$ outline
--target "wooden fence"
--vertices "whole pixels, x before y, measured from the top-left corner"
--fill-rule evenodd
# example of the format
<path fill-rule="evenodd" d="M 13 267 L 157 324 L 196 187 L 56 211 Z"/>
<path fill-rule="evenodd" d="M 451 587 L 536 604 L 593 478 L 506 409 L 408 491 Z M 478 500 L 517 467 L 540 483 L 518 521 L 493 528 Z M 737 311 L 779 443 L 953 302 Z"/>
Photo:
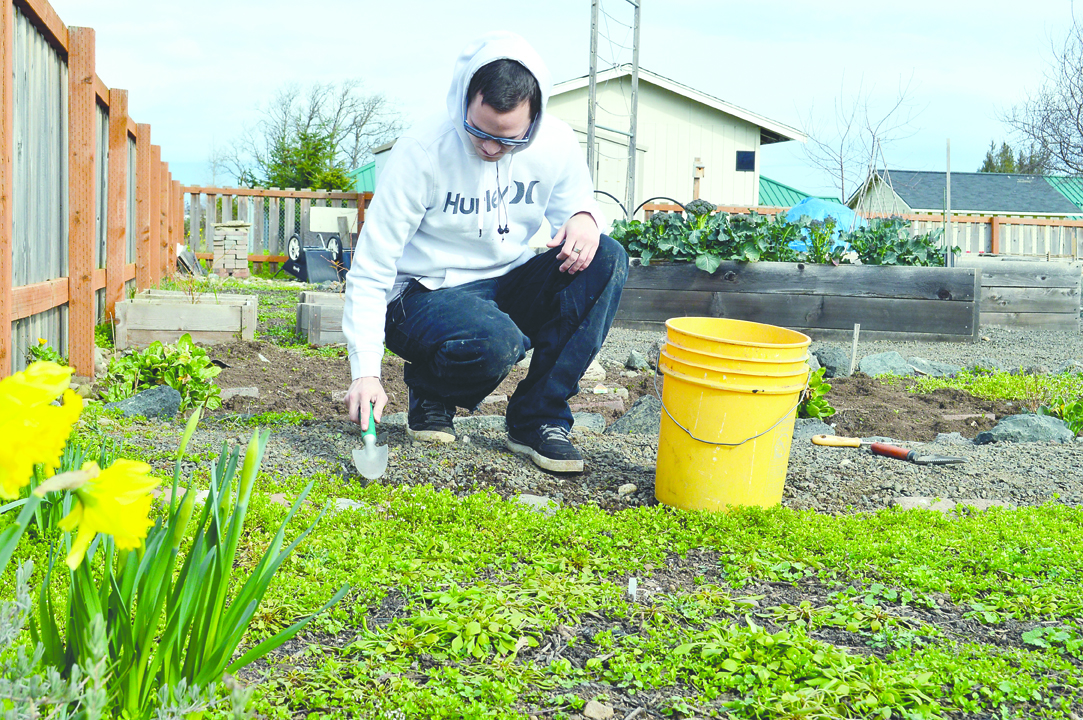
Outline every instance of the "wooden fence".
<path fill-rule="evenodd" d="M 66 27 L 46 0 L 0 0 L 0 53 L 4 61 L 0 76 L 0 378 L 23 366 L 26 349 L 41 336 L 62 351 L 78 374 L 93 377 L 95 323 L 111 317 L 127 286 L 141 289 L 156 285 L 175 264 L 175 244 L 183 229 L 183 203 L 179 182 L 173 180 L 158 145 L 152 145 L 150 124 L 136 124 L 128 115 L 127 91 L 107 87 L 95 72 L 95 34 L 92 28 Z"/>
<path fill-rule="evenodd" d="M 981 216 L 952 214 L 951 245 L 960 247 L 962 253 L 1003 255 L 1029 257 L 1068 258 L 1078 259 L 1083 248 L 1083 220 L 1005 216 Z M 906 214 L 899 216 L 911 223 L 911 234 L 924 234 L 944 227 L 944 215 Z M 784 207 L 753 207 L 719 206 L 717 211 L 746 214 L 752 212 L 771 216 L 789 211 Z M 655 212 L 681 211 L 679 206 L 672 204 L 649 204 L 644 207 L 647 219 Z"/>
<path fill-rule="evenodd" d="M 357 208 L 357 228 L 363 224 L 365 211 L 373 193 L 363 193 L 305 189 L 198 187 L 181 187 L 183 206 L 189 215 L 182 240 L 201 258 L 210 258 L 213 254 L 214 224 L 235 221 L 250 222 L 249 243 L 249 260 L 255 262 L 284 262 L 286 258 L 286 243 L 293 234 L 301 235 L 309 226 L 309 216 L 311 207 L 324 207 Z"/>

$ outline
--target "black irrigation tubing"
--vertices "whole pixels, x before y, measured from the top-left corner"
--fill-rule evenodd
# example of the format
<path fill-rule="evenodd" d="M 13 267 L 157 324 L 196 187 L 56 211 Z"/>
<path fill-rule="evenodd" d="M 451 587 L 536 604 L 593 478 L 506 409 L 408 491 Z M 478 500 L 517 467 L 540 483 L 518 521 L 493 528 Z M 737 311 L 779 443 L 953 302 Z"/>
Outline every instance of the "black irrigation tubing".
<path fill-rule="evenodd" d="M 646 204 L 656 200 L 666 200 L 679 206 L 683 211 L 688 212 L 683 204 L 676 200 L 665 196 L 656 196 L 643 201 L 634 211 L 630 217 L 634 217 Z M 626 217 L 629 217 L 627 210 L 621 201 L 615 196 L 608 192 L 600 190 L 594 190 L 594 193 L 607 196 L 616 202 Z"/>

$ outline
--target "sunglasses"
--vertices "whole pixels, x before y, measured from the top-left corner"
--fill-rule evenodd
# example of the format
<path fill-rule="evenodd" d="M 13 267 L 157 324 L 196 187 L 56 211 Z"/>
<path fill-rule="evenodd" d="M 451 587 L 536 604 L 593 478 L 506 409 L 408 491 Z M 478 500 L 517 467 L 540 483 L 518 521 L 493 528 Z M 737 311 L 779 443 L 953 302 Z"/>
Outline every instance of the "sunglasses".
<path fill-rule="evenodd" d="M 516 147 L 523 146 L 529 143 L 537 120 L 537 115 L 532 121 L 524 137 L 520 139 L 504 138 L 491 135 L 471 125 L 466 119 L 466 112 L 467 108 L 464 102 L 463 124 L 466 131 L 471 135 L 482 140 L 487 140 L 494 141 L 505 147 Z"/>

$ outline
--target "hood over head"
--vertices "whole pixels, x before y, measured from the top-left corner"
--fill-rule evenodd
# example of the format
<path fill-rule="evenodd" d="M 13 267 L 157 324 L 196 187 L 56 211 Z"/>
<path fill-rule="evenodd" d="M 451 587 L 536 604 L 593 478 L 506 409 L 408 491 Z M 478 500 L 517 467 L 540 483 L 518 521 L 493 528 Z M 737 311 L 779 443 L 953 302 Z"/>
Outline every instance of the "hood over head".
<path fill-rule="evenodd" d="M 532 73 L 537 81 L 541 92 L 541 106 L 535 127 L 540 126 L 552 85 L 551 75 L 541 58 L 529 43 L 519 35 L 506 31 L 496 31 L 482 36 L 468 44 L 460 54 L 455 64 L 451 86 L 447 98 L 447 109 L 453 125 L 468 151 L 473 155 L 473 147 L 463 126 L 464 118 L 464 103 L 470 83 L 475 73 L 482 67 L 496 60 L 509 59 L 520 63 Z M 516 148 L 511 152 L 518 151 L 532 143 L 536 133 L 527 145 Z"/>

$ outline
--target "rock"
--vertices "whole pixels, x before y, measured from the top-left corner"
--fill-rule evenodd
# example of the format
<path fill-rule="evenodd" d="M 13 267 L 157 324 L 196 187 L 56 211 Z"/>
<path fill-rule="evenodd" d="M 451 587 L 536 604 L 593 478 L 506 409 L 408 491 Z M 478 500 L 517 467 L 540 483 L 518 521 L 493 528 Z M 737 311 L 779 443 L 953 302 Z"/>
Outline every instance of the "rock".
<path fill-rule="evenodd" d="M 481 404 L 492 404 L 500 402 L 505 402 L 508 400 L 508 396 L 505 394 L 493 394 L 488 396 L 481 401 Z"/>
<path fill-rule="evenodd" d="M 521 494 L 517 499 L 518 502 L 538 512 L 548 515 L 553 515 L 559 507 L 560 504 L 548 497 L 529 494 Z"/>
<path fill-rule="evenodd" d="M 454 418 L 454 427 L 457 433 L 461 432 L 488 429 L 504 430 L 506 427 L 505 417 L 498 415 L 487 415 L 483 416 L 474 416 L 458 418 Z"/>
<path fill-rule="evenodd" d="M 181 395 L 178 391 L 167 385 L 159 385 L 148 389 L 130 398 L 116 402 L 103 404 L 103 408 L 120 410 L 124 417 L 133 417 L 140 416 L 148 418 L 155 418 L 170 419 L 178 413 L 181 401 Z"/>
<path fill-rule="evenodd" d="M 793 441 L 807 441 L 816 435 L 835 435 L 834 429 L 829 425 L 817 418 L 798 418 L 795 423 Z"/>
<path fill-rule="evenodd" d="M 577 412 L 573 414 L 573 431 L 580 432 L 603 433 L 606 428 L 606 422 L 604 416 L 598 413 L 584 412 Z"/>
<path fill-rule="evenodd" d="M 1019 374 L 1024 375 L 1049 375 L 1049 369 L 1042 365 L 1031 365 L 1020 368 Z"/>
<path fill-rule="evenodd" d="M 652 395 L 644 395 L 635 401 L 627 413 L 613 423 L 604 433 L 608 434 L 659 434 L 662 409 L 660 400 Z"/>
<path fill-rule="evenodd" d="M 956 503 L 949 499 L 941 499 L 934 501 L 934 498 L 918 496 L 919 497 L 899 497 L 893 498 L 891 502 L 892 506 L 897 507 L 903 510 L 922 509 L 927 509 L 939 511 L 945 513 L 955 508 Z"/>
<path fill-rule="evenodd" d="M 532 349 L 527 351 L 525 357 L 520 361 L 517 364 L 518 367 L 526 369 L 529 368 L 532 356 Z"/>
<path fill-rule="evenodd" d="M 275 493 L 268 496 L 268 500 L 273 503 L 288 508 L 292 507 L 292 503 L 284 493 Z"/>
<path fill-rule="evenodd" d="M 980 432 L 974 440 L 975 444 L 986 444 L 996 442 L 1071 442 L 1075 436 L 1064 421 L 1050 416 L 1031 414 L 1022 414 L 1005 417 L 992 430 Z"/>
<path fill-rule="evenodd" d="M 1057 374 L 1083 374 L 1083 363 L 1075 359 L 1064 364 L 1057 370 Z"/>
<path fill-rule="evenodd" d="M 636 492 L 637 488 L 636 484 L 627 483 L 620 486 L 617 491 L 618 495 L 622 497 L 630 494 Z"/>
<path fill-rule="evenodd" d="M 102 348 L 96 346 L 94 349 L 94 367 L 95 377 L 103 377 L 107 374 L 109 358 L 105 350 Z"/>
<path fill-rule="evenodd" d="M 222 388 L 220 391 L 220 400 L 224 403 L 235 397 L 259 398 L 259 391 L 258 387 L 239 387 L 237 388 Z"/>
<path fill-rule="evenodd" d="M 973 444 L 971 440 L 967 439 L 958 432 L 952 432 L 950 433 L 938 433 L 934 441 L 933 442 L 937 444 L 956 445 L 968 445 Z"/>
<path fill-rule="evenodd" d="M 944 377 L 953 376 L 960 372 L 960 367 L 919 357 L 911 357 L 906 360 L 918 373 L 933 377 Z"/>
<path fill-rule="evenodd" d="M 810 353 L 807 362 L 812 372 L 818 371 L 822 367 L 819 361 L 815 355 Z M 826 369 L 825 374 L 826 376 Z"/>
<path fill-rule="evenodd" d="M 614 709 L 610 706 L 599 702 L 595 700 L 590 700 L 585 706 L 582 711 L 582 716 L 588 720 L 608 720 L 614 717 Z"/>
<path fill-rule="evenodd" d="M 633 349 L 630 352 L 628 357 L 625 362 L 625 367 L 630 370 L 640 371 L 650 369 L 650 366 L 645 356 L 641 353 Z"/>
<path fill-rule="evenodd" d="M 270 363 L 270 360 L 269 360 L 264 356 L 260 353 L 256 353 L 260 361 L 266 363 Z"/>
<path fill-rule="evenodd" d="M 606 373 L 596 357 L 590 364 L 582 376 L 582 381 L 596 382 L 605 380 Z"/>
<path fill-rule="evenodd" d="M 850 356 L 841 346 L 825 343 L 814 343 L 811 349 L 811 354 L 815 356 L 822 367 L 826 368 L 825 378 L 838 377 L 846 377 L 849 373 Z"/>
<path fill-rule="evenodd" d="M 334 498 L 334 508 L 336 511 L 351 510 L 360 510 L 365 507 L 364 503 L 346 498 Z"/>
<path fill-rule="evenodd" d="M 405 425 L 408 420 L 408 412 L 399 412 L 388 414 L 383 416 L 382 421 L 377 425 Z"/>
<path fill-rule="evenodd" d="M 909 376 L 914 375 L 914 369 L 903 357 L 900 353 L 894 351 L 870 355 L 863 358 L 859 361 L 858 369 L 865 374 L 874 377 L 884 375 Z"/>
<path fill-rule="evenodd" d="M 979 357 L 965 366 L 965 369 L 973 373 L 990 373 L 1002 370 L 1002 365 L 995 360 L 987 357 Z"/>
<path fill-rule="evenodd" d="M 91 385 L 83 383 L 85 384 L 78 384 L 74 389 L 79 396 L 84 399 L 91 399 L 95 394 Z"/>
<path fill-rule="evenodd" d="M 1013 507 L 1010 503 L 1000 500 L 974 499 L 958 499 L 956 502 L 957 507 L 965 506 L 969 506 L 978 511 L 985 511 L 992 507 L 998 507 L 1009 508 Z"/>
<path fill-rule="evenodd" d="M 626 408 L 623 398 L 610 396 L 608 395 L 580 395 L 582 401 L 569 403 L 569 407 L 573 412 L 590 411 L 609 409 L 619 413 L 624 413 Z"/>

